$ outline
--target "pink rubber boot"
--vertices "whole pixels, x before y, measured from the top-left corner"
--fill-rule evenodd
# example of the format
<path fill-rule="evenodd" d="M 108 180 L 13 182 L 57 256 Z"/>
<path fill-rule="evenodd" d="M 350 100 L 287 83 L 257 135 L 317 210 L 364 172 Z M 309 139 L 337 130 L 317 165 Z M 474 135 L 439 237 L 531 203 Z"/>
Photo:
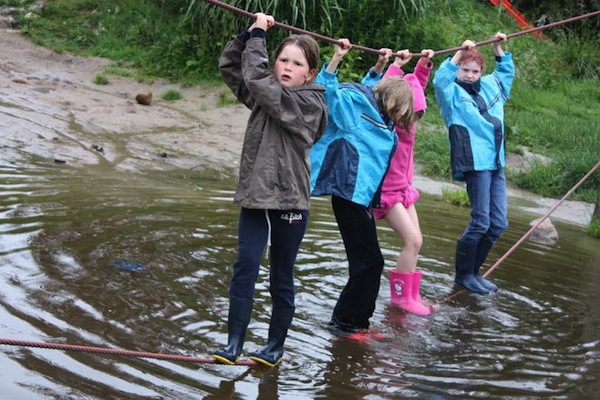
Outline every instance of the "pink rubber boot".
<path fill-rule="evenodd" d="M 414 278 L 416 277 L 414 273 L 402 273 L 395 270 L 390 270 L 390 279 L 391 301 L 392 305 L 412 314 L 421 315 L 431 315 L 431 309 L 413 298 Z"/>
<path fill-rule="evenodd" d="M 429 308 L 431 312 L 435 312 L 439 310 L 439 307 L 432 303 L 427 300 L 421 298 L 420 293 L 420 284 L 423 273 L 416 269 L 413 275 L 412 293 L 414 301 L 422 303 L 425 306 Z"/>

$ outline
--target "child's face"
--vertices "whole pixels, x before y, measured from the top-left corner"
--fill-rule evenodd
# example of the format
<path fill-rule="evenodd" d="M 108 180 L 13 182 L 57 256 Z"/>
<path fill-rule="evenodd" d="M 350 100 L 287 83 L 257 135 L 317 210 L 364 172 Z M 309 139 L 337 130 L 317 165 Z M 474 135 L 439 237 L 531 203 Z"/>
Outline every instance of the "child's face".
<path fill-rule="evenodd" d="M 463 63 L 459 66 L 457 79 L 460 81 L 471 83 L 475 82 L 480 79 L 481 75 L 482 68 L 477 62 L 473 61 L 468 61 Z"/>
<path fill-rule="evenodd" d="M 310 71 L 306 57 L 300 47 L 294 44 L 290 44 L 285 46 L 275 61 L 274 66 L 274 74 L 275 78 L 282 86 L 290 88 L 301 86 L 313 78 L 316 71 Z"/>

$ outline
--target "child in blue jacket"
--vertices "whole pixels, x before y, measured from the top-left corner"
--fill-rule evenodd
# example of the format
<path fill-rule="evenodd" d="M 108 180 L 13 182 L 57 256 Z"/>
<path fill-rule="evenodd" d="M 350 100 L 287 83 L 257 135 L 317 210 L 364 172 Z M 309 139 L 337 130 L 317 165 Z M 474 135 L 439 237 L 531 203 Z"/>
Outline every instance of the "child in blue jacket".
<path fill-rule="evenodd" d="M 498 32 L 492 45 L 497 67 L 492 73 L 482 76 L 484 61 L 482 55 L 476 50 L 474 41 L 466 40 L 453 57 L 445 60 L 435 74 L 433 82 L 441 113 L 449 132 L 451 167 L 454 180 L 465 181 L 471 208 L 471 218 L 468 226 L 457 242 L 455 260 L 455 282 L 473 293 L 484 294 L 497 291 L 497 286 L 479 275 L 479 271 L 494 243 L 508 227 L 506 183 L 504 174 L 505 156 L 504 106 L 509 96 L 515 72 L 511 53 L 505 53 L 500 46 L 501 41 L 506 41 L 506 35 Z"/>
<path fill-rule="evenodd" d="M 330 62 L 325 63 L 315 82 L 325 86 L 324 98 L 329 110 L 327 128 L 322 138 L 311 149 L 311 187 L 313 196 L 331 195 L 332 206 L 345 247 L 349 265 L 349 278 L 335 306 L 329 326 L 343 334 L 369 329 L 369 319 L 374 311 L 379 290 L 384 261 L 378 242 L 375 223 L 371 210 L 371 206 L 377 206 L 381 184 L 397 142 L 393 124 L 407 125 L 414 117 L 412 91 L 407 82 L 400 78 L 392 78 L 381 80 L 383 71 L 391 55 L 391 49 L 382 49 L 383 54 L 361 83 L 338 83 L 337 68 L 343 57 L 352 47 L 348 39 L 341 39 Z"/>

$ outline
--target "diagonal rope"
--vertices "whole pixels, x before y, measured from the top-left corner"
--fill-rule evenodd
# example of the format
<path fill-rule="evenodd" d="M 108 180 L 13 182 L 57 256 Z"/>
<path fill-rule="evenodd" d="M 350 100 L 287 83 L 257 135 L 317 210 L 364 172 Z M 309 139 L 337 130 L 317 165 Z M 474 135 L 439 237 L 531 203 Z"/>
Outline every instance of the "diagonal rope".
<path fill-rule="evenodd" d="M 507 35 L 507 39 L 516 37 L 522 35 L 536 32 L 560 25 L 595 16 L 600 14 L 600 10 L 567 19 L 544 25 L 517 32 Z M 275 21 L 274 26 L 299 34 L 305 34 L 329 43 L 341 45 L 341 41 L 319 34 Z M 255 20 L 255 14 L 238 8 L 218 0 L 203 0 L 205 2 L 230 11 Z M 352 44 L 352 48 L 358 50 L 377 55 L 382 55 L 385 53 L 380 50 L 358 45 Z M 445 54 L 463 49 L 463 46 L 436 51 L 434 51 L 434 55 L 440 55 Z M 502 40 L 494 38 L 484 41 L 478 42 L 474 45 L 479 46 Z M 410 58 L 423 56 L 423 53 L 410 53 Z M 392 57 L 400 57 L 400 53 L 393 53 Z"/>
<path fill-rule="evenodd" d="M 500 258 L 482 275 L 484 278 L 488 276 L 511 254 L 546 220 L 567 198 L 597 170 L 600 166 L 600 160 L 585 176 L 558 201 L 554 207 L 553 207 L 535 224 Z M 466 292 L 466 289 L 461 289 L 445 298 L 439 303 L 444 303 L 461 294 Z"/>
<path fill-rule="evenodd" d="M 105 348 L 55 343 L 39 342 L 0 338 L 0 345 L 8 345 L 25 347 L 44 348 L 49 349 L 82 352 L 98 354 L 114 355 L 130 357 L 145 358 L 164 360 L 190 362 L 196 363 L 226 365 L 219 363 L 216 359 L 210 358 L 203 358 L 170 354 L 154 353 Z M 234 365 L 249 366 L 258 366 L 257 362 L 250 360 L 246 361 L 238 361 Z"/>

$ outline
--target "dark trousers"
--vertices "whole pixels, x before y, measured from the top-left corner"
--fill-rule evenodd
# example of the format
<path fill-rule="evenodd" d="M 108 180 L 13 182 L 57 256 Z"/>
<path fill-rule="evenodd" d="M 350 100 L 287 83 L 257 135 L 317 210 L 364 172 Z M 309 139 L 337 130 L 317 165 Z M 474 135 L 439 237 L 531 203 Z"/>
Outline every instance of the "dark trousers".
<path fill-rule="evenodd" d="M 346 285 L 342 291 L 333 312 L 332 322 L 340 328 L 347 330 L 358 329 L 368 329 L 370 318 L 374 312 L 379 291 L 381 275 L 384 267 L 384 261 L 378 241 L 375 221 L 369 208 L 360 205 L 332 195 L 332 206 L 344 244 L 349 264 L 349 278 Z"/>
<path fill-rule="evenodd" d="M 264 210 L 241 208 L 238 229 L 238 254 L 233 269 L 233 274 L 230 285 L 230 298 L 241 300 L 252 300 L 261 261 L 270 234 L 271 242 L 269 258 L 270 264 L 270 292 L 272 299 L 273 307 L 293 308 L 295 295 L 294 280 L 294 265 L 298 251 L 306 230 L 309 214 L 308 210 Z"/>

